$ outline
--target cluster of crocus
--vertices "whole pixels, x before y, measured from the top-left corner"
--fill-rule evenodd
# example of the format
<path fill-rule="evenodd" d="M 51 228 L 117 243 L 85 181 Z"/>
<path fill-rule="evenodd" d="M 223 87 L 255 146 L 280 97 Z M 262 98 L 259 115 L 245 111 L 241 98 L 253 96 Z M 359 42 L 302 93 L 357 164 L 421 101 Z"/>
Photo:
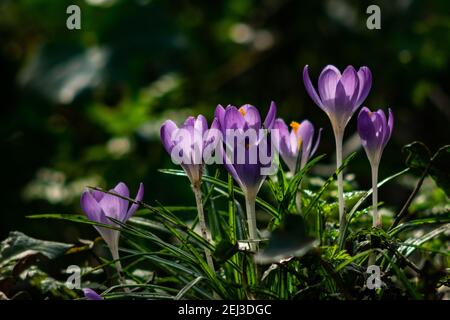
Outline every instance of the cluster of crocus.
<path fill-rule="evenodd" d="M 331 122 L 335 137 L 336 147 L 336 164 L 338 169 L 342 164 L 342 146 L 345 128 L 356 110 L 359 108 L 368 95 L 372 84 L 372 75 L 370 69 L 366 67 L 361 67 L 357 72 L 353 66 L 348 66 L 342 74 L 335 66 L 329 65 L 324 68 L 319 76 L 317 93 L 310 79 L 307 64 L 303 71 L 303 78 L 306 89 L 312 99 L 328 116 Z M 393 122 L 393 118 L 389 110 L 389 120 L 386 120 L 384 113 L 380 110 L 373 114 L 366 108 L 362 108 L 358 118 L 358 131 L 363 145 L 369 158 L 372 168 L 373 183 L 374 219 L 374 226 L 381 227 L 381 222 L 377 213 L 376 203 L 377 199 L 377 176 L 378 166 L 384 147 L 389 139 L 392 132 Z M 341 171 L 338 175 L 338 189 L 340 224 L 340 230 L 342 232 L 346 222 L 344 198 L 343 193 L 343 176 Z"/>
<path fill-rule="evenodd" d="M 290 130 L 282 118 L 276 119 L 277 108 L 273 101 L 263 122 L 257 107 L 247 104 L 238 108 L 229 104 L 226 108 L 218 104 L 210 129 L 206 118 L 202 115 L 187 118 L 180 128 L 170 119 L 163 123 L 160 130 L 162 144 L 174 162 L 182 167 L 188 177 L 195 195 L 202 236 L 209 242 L 213 242 L 206 224 L 202 201 L 201 182 L 205 164 L 210 164 L 213 157 L 217 163 L 222 164 L 241 188 L 245 197 L 250 249 L 257 249 L 258 233 L 255 212 L 256 197 L 267 176 L 276 173 L 273 166 L 276 152 L 279 152 L 283 160 L 293 175 L 304 167 L 319 145 L 322 129 L 320 128 L 316 136 L 313 124 L 308 119 L 301 122 L 291 121 Z M 361 67 L 357 72 L 353 66 L 348 66 L 342 74 L 335 66 L 327 65 L 319 76 L 317 93 L 310 79 L 307 65 L 303 71 L 303 78 L 306 89 L 313 101 L 328 115 L 334 132 L 336 147 L 336 163 L 338 169 L 342 166 L 342 144 L 346 126 L 355 112 L 367 97 L 372 84 L 371 71 L 366 67 Z M 108 193 L 97 190 L 86 190 L 81 197 L 81 206 L 89 220 L 113 227 L 95 226 L 107 244 L 115 261 L 119 276 L 121 272 L 118 246 L 120 234 L 120 226 L 114 220 L 124 223 L 133 215 L 143 197 L 144 189 L 141 182 L 136 198 L 129 207 L 129 189 L 122 181 Z M 377 211 L 377 190 L 378 168 L 383 150 L 391 136 L 393 127 L 393 117 L 390 108 L 388 118 L 381 109 L 372 113 L 367 107 L 363 107 L 358 116 L 358 133 L 371 165 L 373 190 L 373 227 L 381 227 L 381 219 Z M 343 176 L 341 170 L 338 175 L 338 193 L 340 229 L 344 228 L 346 221 L 343 192 Z M 103 298 L 87 287 L 84 291 L 86 298 L 94 300 Z M 206 259 L 211 271 L 215 273 L 211 252 L 205 248 Z"/>
<path fill-rule="evenodd" d="M 85 190 L 81 196 L 81 207 L 87 216 L 87 218 L 91 221 L 110 226 L 113 228 L 95 226 L 95 227 L 108 246 L 114 259 L 119 276 L 121 275 L 121 264 L 119 258 L 119 250 L 120 226 L 109 218 L 114 219 L 122 223 L 126 223 L 139 207 L 138 202 L 142 201 L 144 194 L 144 186 L 141 182 L 134 202 L 130 207 L 128 202 L 125 198 L 129 198 L 129 189 L 122 181 L 108 193 L 96 190 Z"/>
<path fill-rule="evenodd" d="M 257 107 L 247 104 L 239 108 L 230 105 L 225 108 L 218 104 L 215 112 L 215 116 L 210 129 L 205 118 L 201 115 L 196 118 L 190 116 L 180 129 L 172 120 L 165 121 L 161 127 L 161 141 L 166 150 L 171 156 L 174 163 L 180 164 L 189 178 L 196 197 L 199 219 L 203 237 L 209 241 L 212 240 L 207 228 L 202 205 L 201 179 L 205 164 L 211 163 L 210 159 L 214 158 L 217 163 L 223 164 L 227 170 L 241 188 L 245 194 L 249 236 L 251 241 L 258 239 L 255 212 L 256 196 L 267 174 L 263 170 L 270 171 L 273 156 L 269 134 L 275 122 L 276 106 L 273 102 L 263 123 Z M 206 250 L 206 256 L 212 270 L 214 270 L 210 252 Z"/>

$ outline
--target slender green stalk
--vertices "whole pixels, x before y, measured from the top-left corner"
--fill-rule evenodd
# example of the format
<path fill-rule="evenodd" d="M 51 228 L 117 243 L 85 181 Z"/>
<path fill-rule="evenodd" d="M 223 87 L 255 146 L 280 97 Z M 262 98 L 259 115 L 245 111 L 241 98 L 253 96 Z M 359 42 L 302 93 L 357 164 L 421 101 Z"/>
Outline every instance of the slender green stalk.
<path fill-rule="evenodd" d="M 341 235 L 345 229 L 346 219 L 344 205 L 345 207 L 343 192 L 343 172 L 341 171 L 337 177 L 338 191 L 339 213 L 339 230 Z M 343 136 L 343 132 L 335 131 L 336 153 L 336 166 L 338 170 L 342 165 L 342 154 Z"/>
<path fill-rule="evenodd" d="M 373 164 L 371 170 L 372 168 L 372 188 L 373 192 L 372 196 L 373 218 L 373 227 L 377 228 L 381 228 L 382 224 L 381 217 L 378 212 L 378 207 L 377 209 L 378 201 L 378 190 L 377 186 L 378 182 L 378 164 Z"/>
<path fill-rule="evenodd" d="M 119 280 L 119 281 L 121 285 L 126 285 L 125 279 L 124 278 L 118 250 L 118 237 L 117 240 L 114 244 L 111 245 L 114 247 L 110 248 L 113 260 L 115 261 L 115 265 Z M 130 289 L 128 288 L 124 288 L 125 292 L 130 292 Z"/>
<path fill-rule="evenodd" d="M 192 186 L 192 188 L 195 196 L 198 213 L 199 221 L 202 237 L 210 243 L 212 242 L 211 236 L 207 228 L 205 218 L 203 207 L 202 197 L 202 193 L 200 187 L 201 186 L 196 184 Z M 213 273 L 215 273 L 215 271 L 211 253 L 209 249 L 205 247 L 205 254 L 207 262 L 208 265 Z"/>
<path fill-rule="evenodd" d="M 296 200 L 295 198 L 296 204 L 297 213 L 302 214 L 302 203 L 301 186 L 301 182 L 300 182 L 296 195 Z"/>

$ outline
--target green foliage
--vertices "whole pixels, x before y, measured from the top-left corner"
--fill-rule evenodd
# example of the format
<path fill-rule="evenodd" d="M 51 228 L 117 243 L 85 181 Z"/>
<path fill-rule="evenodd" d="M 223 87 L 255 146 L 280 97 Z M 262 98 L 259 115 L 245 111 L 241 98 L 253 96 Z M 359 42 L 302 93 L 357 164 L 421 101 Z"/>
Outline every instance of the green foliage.
<path fill-rule="evenodd" d="M 154 206 L 142 202 L 140 211 L 126 224 L 113 219 L 121 231 L 121 260 L 126 283 L 117 283 L 117 278 L 111 275 L 113 261 L 99 257 L 100 264 L 94 267 L 83 265 L 82 286 L 98 289 L 106 299 L 217 299 L 343 299 L 442 298 L 436 289 L 439 283 L 445 282 L 447 261 L 450 257 L 448 250 L 449 211 L 411 218 L 386 231 L 370 228 L 370 207 L 363 207 L 372 190 L 356 190 L 345 193 L 348 220 L 344 234 L 338 235 L 336 204 L 333 200 L 335 173 L 323 180 L 321 186 L 313 186 L 304 177 L 322 157 L 310 161 L 303 171 L 292 177 L 286 176 L 281 167 L 276 178 L 266 182 L 269 199 L 258 198 L 260 239 L 257 253 L 250 250 L 247 241 L 246 216 L 240 205 L 241 190 L 235 186 L 229 175 L 223 181 L 218 171 L 214 176 L 204 175 L 203 180 L 203 202 L 214 241 L 211 245 L 195 231 L 197 219 L 187 220 L 181 218 L 193 208 L 189 206 L 167 207 L 161 204 Z M 2 259 L 8 266 L 12 256 L 16 262 L 23 258 L 22 252 L 41 253 L 51 259 L 69 256 L 82 260 L 87 251 L 96 255 L 96 244 L 81 244 L 69 245 L 33 239 L 15 231 L 1 246 Z M 24 266 L 30 273 L 23 281 L 38 287 L 42 295 L 58 298 L 76 298 L 81 292 L 65 288 L 64 281 L 48 276 L 35 262 Z M 379 188 L 410 171 L 429 164 L 420 144 L 406 146 L 409 167 L 378 182 Z M 80 224 L 101 225 L 78 215 L 43 214 L 28 216 L 32 219 L 53 219 Z M 382 269 L 382 287 L 376 290 L 369 289 L 366 283 L 369 275 L 366 271 L 369 261 Z M 440 275 L 434 277 L 434 287 L 417 285 L 413 278 L 423 276 L 425 269 L 419 268 L 423 263 L 432 265 Z M 304 210 L 300 213 L 292 209 L 299 186 L 304 190 Z M 216 273 L 210 270 L 204 256 L 205 247 L 212 251 Z M 185 172 L 178 170 L 160 170 L 166 174 L 185 177 Z M 383 221 L 388 227 L 394 222 L 394 215 L 387 215 Z M 351 155 L 339 170 L 349 166 Z M 11 277 L 11 273 L 3 272 L 3 278 Z M 134 199 L 120 196 L 130 202 Z"/>

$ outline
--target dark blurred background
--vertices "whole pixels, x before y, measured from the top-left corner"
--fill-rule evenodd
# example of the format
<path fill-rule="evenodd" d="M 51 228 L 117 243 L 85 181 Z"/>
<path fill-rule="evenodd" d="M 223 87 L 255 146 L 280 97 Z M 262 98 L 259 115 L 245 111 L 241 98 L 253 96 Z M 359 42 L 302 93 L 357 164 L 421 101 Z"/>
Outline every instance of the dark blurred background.
<path fill-rule="evenodd" d="M 255 104 L 265 113 L 272 99 L 277 103 L 279 115 L 288 121 L 308 118 L 318 127 L 324 127 L 319 153 L 329 154 L 323 164 L 333 164 L 334 140 L 328 119 L 307 95 L 301 79 L 301 69 L 309 63 L 312 77 L 316 79 L 325 64 L 334 64 L 342 69 L 349 64 L 369 66 L 373 74 L 373 87 L 365 104 L 371 108 L 392 108 L 395 115 L 395 131 L 382 159 L 381 178 L 404 168 L 401 146 L 415 140 L 422 140 L 433 150 L 449 142 L 450 99 L 449 94 L 450 4 L 449 0 L 323 1 L 244 1 L 80 0 L 0 0 L 0 37 L 1 131 L 0 160 L 1 175 L 0 240 L 11 230 L 20 230 L 32 236 L 49 239 L 72 240 L 78 236 L 78 225 L 29 220 L 24 216 L 39 213 L 80 213 L 79 196 L 85 185 L 112 187 L 119 181 L 126 181 L 134 195 L 140 180 L 146 185 L 145 201 L 153 204 L 155 199 L 170 205 L 194 203 L 186 180 L 158 173 L 157 168 L 173 166 L 159 143 L 159 126 L 167 117 L 179 122 L 188 115 L 202 113 L 211 120 L 216 104 Z M 398 207 L 408 197 L 408 186 L 393 183 L 379 193 L 385 202 Z M 348 170 L 354 172 L 361 189 L 369 186 L 369 166 L 362 151 Z M 67 30 L 66 7 L 76 3 L 81 9 L 81 30 Z M 381 30 L 368 30 L 366 8 L 373 3 L 381 7 Z M 354 117 L 347 128 L 346 137 L 351 139 L 356 127 Z"/>

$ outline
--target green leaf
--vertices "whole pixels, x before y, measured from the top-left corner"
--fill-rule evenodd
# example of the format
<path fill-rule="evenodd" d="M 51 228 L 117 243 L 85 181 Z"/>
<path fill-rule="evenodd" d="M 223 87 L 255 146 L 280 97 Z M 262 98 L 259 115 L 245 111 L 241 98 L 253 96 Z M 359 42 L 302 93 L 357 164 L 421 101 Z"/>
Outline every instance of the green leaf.
<path fill-rule="evenodd" d="M 402 151 L 407 154 L 406 163 L 407 166 L 412 169 L 417 173 L 422 173 L 427 167 L 431 159 L 431 154 L 427 146 L 421 142 L 416 141 L 403 147 Z"/>
<path fill-rule="evenodd" d="M 292 257 L 301 257 L 314 247 L 318 245 L 318 241 L 315 239 L 307 235 L 305 219 L 302 216 L 289 214 L 285 216 L 283 223 L 275 230 L 270 234 L 269 242 L 264 250 L 255 256 L 256 261 L 261 264 L 278 263 L 282 260 Z"/>
<path fill-rule="evenodd" d="M 345 207 L 348 208 L 353 207 L 366 193 L 366 191 L 351 191 L 353 192 L 348 192 L 344 193 L 344 197 Z M 328 203 L 322 206 L 323 212 L 327 215 L 334 215 L 338 214 L 338 205 L 337 201 L 332 203 Z"/>
<path fill-rule="evenodd" d="M 401 224 L 396 227 L 388 232 L 390 236 L 393 236 L 405 230 L 408 230 L 412 228 L 431 225 L 438 224 L 450 223 L 450 209 L 449 211 L 443 214 L 434 216 L 429 216 L 424 218 L 412 220 Z"/>
<path fill-rule="evenodd" d="M 288 185 L 288 186 L 283 195 L 280 205 L 280 212 L 288 211 L 290 206 L 295 204 L 295 199 L 300 185 L 305 174 L 318 162 L 326 155 L 320 155 L 308 162 L 303 169 L 299 170 L 291 180 Z"/>
<path fill-rule="evenodd" d="M 403 147 L 403 151 L 407 153 L 406 165 L 410 168 L 414 170 L 415 173 L 422 174 L 426 172 L 430 175 L 439 187 L 444 190 L 447 196 L 450 196 L 450 171 L 447 169 L 450 162 L 450 145 L 443 146 L 431 157 L 429 149 L 422 143 L 417 141 Z"/>
<path fill-rule="evenodd" d="M 365 200 L 372 194 L 373 190 L 373 188 L 371 188 L 371 189 L 367 191 L 365 195 L 361 197 L 359 201 L 355 204 L 347 216 L 347 222 L 344 228 L 343 232 L 340 236 L 339 243 L 339 248 L 342 249 L 344 245 L 345 240 L 348 227 L 352 220 L 355 216 L 357 212 L 358 209 Z M 407 168 L 386 178 L 377 184 L 377 188 L 380 188 L 381 186 L 397 177 L 402 175 L 410 170 L 410 168 Z"/>
<path fill-rule="evenodd" d="M 329 186 L 332 183 L 337 179 L 337 175 L 346 167 L 347 167 L 350 161 L 356 156 L 356 151 L 345 158 L 342 165 L 338 168 L 334 174 L 330 176 L 321 188 L 317 193 L 315 197 L 312 199 L 307 208 L 304 215 L 306 217 L 308 216 L 314 206 L 321 197 L 322 195 Z"/>
<path fill-rule="evenodd" d="M 438 150 L 432 158 L 431 161 L 432 161 L 431 166 L 429 170 L 429 174 L 440 188 L 446 193 L 446 195 L 450 197 L 450 172 L 449 168 L 450 162 L 450 145 L 446 145 Z"/>
<path fill-rule="evenodd" d="M 226 261 L 231 258 L 234 254 L 238 252 L 238 244 L 236 243 L 234 244 L 227 240 L 222 240 L 216 247 L 213 255 L 216 260 L 220 263 L 222 263 Z"/>
<path fill-rule="evenodd" d="M 201 276 L 199 276 L 187 284 L 184 288 L 180 290 L 176 297 L 175 296 L 174 300 L 178 300 L 182 299 L 185 294 L 199 282 L 203 279 L 205 279 Z"/>
<path fill-rule="evenodd" d="M 72 245 L 63 243 L 34 239 L 18 231 L 12 231 L 6 239 L 0 243 L 0 266 L 5 265 L 11 261 L 21 259 L 27 256 L 40 253 L 50 259 L 53 259 L 65 253 Z"/>
<path fill-rule="evenodd" d="M 409 239 L 405 242 L 406 244 L 407 245 L 403 245 L 397 250 L 406 257 L 407 257 L 413 253 L 416 249 L 426 242 L 436 237 L 445 232 L 449 232 L 450 230 L 450 223 L 448 223 L 444 225 L 429 232 L 418 238 L 413 238 Z M 409 245 L 413 245 L 414 246 L 409 246 Z"/>
<path fill-rule="evenodd" d="M 275 208 L 265 201 L 258 197 L 256 199 L 256 203 L 267 212 L 273 216 L 274 218 L 279 219 L 279 213 Z M 215 185 L 219 187 L 223 190 L 228 190 L 228 183 L 224 182 L 217 178 L 205 175 L 203 175 L 202 179 Z M 177 176 L 186 176 L 186 174 L 183 170 L 167 169 L 159 169 L 160 172 Z M 239 187 L 235 186 L 234 188 L 234 192 L 244 196 L 244 193 Z"/>

